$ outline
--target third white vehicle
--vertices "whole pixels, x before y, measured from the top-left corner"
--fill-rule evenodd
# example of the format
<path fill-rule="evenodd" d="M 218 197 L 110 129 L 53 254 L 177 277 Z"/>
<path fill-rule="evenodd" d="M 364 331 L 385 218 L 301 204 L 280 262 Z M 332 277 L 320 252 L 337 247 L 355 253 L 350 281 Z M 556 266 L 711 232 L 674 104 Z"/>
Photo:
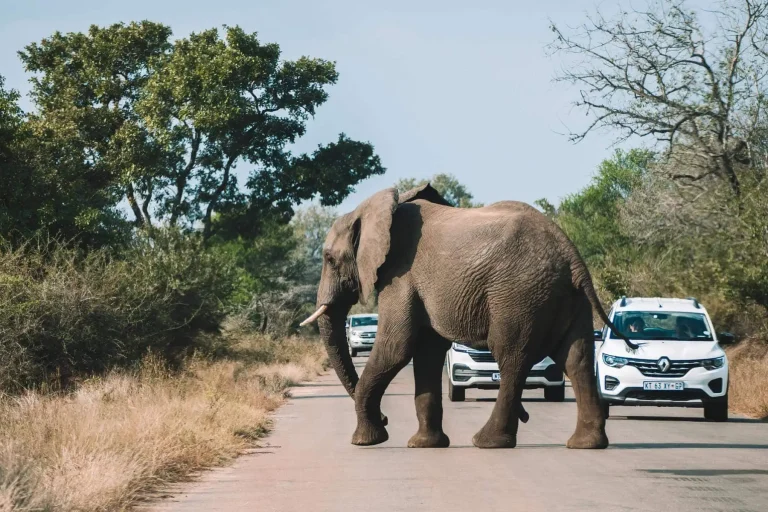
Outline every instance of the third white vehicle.
<path fill-rule="evenodd" d="M 715 421 L 726 421 L 728 417 L 728 359 L 720 344 L 733 343 L 733 336 L 727 332 L 716 336 L 711 320 L 704 306 L 694 299 L 656 298 L 624 298 L 614 303 L 609 315 L 616 328 L 640 346 L 635 353 L 630 352 L 623 340 L 606 327 L 596 341 L 596 374 L 601 402 L 606 418 L 612 405 L 697 407 L 703 408 L 705 418 Z"/>
<path fill-rule="evenodd" d="M 358 355 L 358 352 L 371 351 L 376 339 L 378 324 L 378 314 L 373 313 L 371 314 L 356 314 L 348 316 L 346 323 L 347 340 L 348 342 L 350 353 L 353 357 Z"/>

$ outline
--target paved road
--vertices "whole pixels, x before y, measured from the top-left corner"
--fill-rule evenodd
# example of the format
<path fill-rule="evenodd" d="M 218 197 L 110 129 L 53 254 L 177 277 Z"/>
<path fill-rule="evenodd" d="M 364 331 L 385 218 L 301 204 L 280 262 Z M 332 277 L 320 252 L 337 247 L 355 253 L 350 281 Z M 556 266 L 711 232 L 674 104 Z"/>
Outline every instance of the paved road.
<path fill-rule="evenodd" d="M 389 442 L 373 447 L 359 448 L 348 443 L 355 426 L 353 405 L 332 373 L 322 377 L 315 383 L 294 389 L 294 398 L 277 412 L 275 432 L 263 442 L 265 447 L 239 459 L 233 466 L 205 473 L 199 481 L 172 489 L 174 495 L 151 509 L 157 512 L 180 511 L 353 511 L 376 512 L 417 511 L 592 511 L 768 511 L 768 423 L 734 417 L 727 425 L 703 422 L 701 409 L 613 408 L 606 428 L 612 445 L 605 451 L 568 450 L 563 446 L 574 428 L 576 409 L 570 390 L 565 403 L 544 403 L 542 391 L 527 391 L 524 397 L 532 419 L 520 428 L 516 450 L 480 450 L 471 446 L 471 436 L 484 424 L 493 406 L 494 391 L 469 391 L 465 403 L 451 403 L 444 397 L 444 427 L 453 445 L 448 449 L 407 449 L 406 442 L 416 429 L 413 395 L 412 365 L 407 367 L 396 377 L 383 401 L 383 410 L 390 417 Z M 360 373 L 365 357 L 355 359 Z"/>

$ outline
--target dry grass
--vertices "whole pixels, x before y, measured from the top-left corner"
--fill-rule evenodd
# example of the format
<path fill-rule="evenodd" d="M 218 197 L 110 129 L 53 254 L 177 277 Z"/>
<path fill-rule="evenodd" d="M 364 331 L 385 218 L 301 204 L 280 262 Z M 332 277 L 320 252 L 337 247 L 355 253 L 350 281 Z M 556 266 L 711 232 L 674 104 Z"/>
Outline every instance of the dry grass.
<path fill-rule="evenodd" d="M 241 340 L 237 347 L 244 359 L 213 362 L 190 360 L 181 374 L 171 374 L 154 358 L 147 358 L 137 373 L 117 373 L 85 382 L 75 391 L 65 395 L 30 392 L 15 398 L 6 397 L 0 400 L 0 511 L 110 511 L 126 509 L 143 492 L 167 482 L 181 479 L 195 470 L 224 463 L 239 454 L 267 431 L 269 423 L 268 414 L 282 402 L 287 386 L 313 377 L 323 370 L 326 359 L 321 345 L 312 341 L 291 339 L 280 342 L 255 338 Z"/>
<path fill-rule="evenodd" d="M 727 350 L 730 367 L 730 381 L 729 404 L 732 411 L 754 418 L 768 418 L 768 343 L 758 339 L 748 339 Z"/>

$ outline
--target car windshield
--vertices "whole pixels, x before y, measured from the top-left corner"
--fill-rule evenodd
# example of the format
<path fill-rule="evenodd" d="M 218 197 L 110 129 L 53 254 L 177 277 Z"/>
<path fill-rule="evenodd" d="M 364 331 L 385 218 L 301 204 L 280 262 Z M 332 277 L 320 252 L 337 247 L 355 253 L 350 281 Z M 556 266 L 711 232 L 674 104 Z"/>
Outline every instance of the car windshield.
<path fill-rule="evenodd" d="M 712 341 L 713 338 L 704 314 L 675 312 L 664 313 L 651 311 L 645 312 L 632 312 L 624 311 L 615 313 L 613 322 L 617 328 L 629 338 L 641 340 L 681 340 Z M 617 338 L 614 332 L 610 334 L 613 339 Z"/>
<path fill-rule="evenodd" d="M 356 317 L 351 319 L 351 327 L 364 326 L 373 326 L 377 325 L 378 321 L 377 317 Z"/>

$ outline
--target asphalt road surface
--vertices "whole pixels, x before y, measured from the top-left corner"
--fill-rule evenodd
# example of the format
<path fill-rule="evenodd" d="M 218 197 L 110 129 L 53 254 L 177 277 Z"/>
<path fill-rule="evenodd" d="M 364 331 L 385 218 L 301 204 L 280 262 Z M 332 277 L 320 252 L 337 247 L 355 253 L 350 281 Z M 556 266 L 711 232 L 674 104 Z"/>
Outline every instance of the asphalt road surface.
<path fill-rule="evenodd" d="M 373 447 L 355 447 L 349 442 L 355 426 L 354 406 L 333 373 L 293 390 L 293 399 L 276 413 L 275 431 L 255 451 L 238 459 L 233 466 L 204 473 L 196 481 L 169 489 L 167 497 L 148 508 L 156 512 L 181 511 L 358 511 L 369 512 L 424 511 L 548 511 L 768 511 L 768 423 L 736 417 L 725 423 L 704 422 L 701 409 L 615 407 L 606 428 L 611 444 L 607 450 L 568 450 L 563 446 L 575 427 L 576 407 L 570 388 L 565 403 L 545 403 L 542 390 L 525 391 L 524 400 L 532 419 L 519 427 L 518 447 L 511 450 L 482 450 L 472 447 L 471 437 L 487 421 L 497 392 L 469 390 L 465 403 L 451 403 L 444 395 L 444 430 L 452 441 L 449 449 L 407 449 L 406 443 L 417 427 L 413 399 L 413 376 L 410 364 L 397 376 L 386 393 L 382 408 L 389 418 L 389 442 Z M 355 358 L 360 373 L 367 357 Z"/>

